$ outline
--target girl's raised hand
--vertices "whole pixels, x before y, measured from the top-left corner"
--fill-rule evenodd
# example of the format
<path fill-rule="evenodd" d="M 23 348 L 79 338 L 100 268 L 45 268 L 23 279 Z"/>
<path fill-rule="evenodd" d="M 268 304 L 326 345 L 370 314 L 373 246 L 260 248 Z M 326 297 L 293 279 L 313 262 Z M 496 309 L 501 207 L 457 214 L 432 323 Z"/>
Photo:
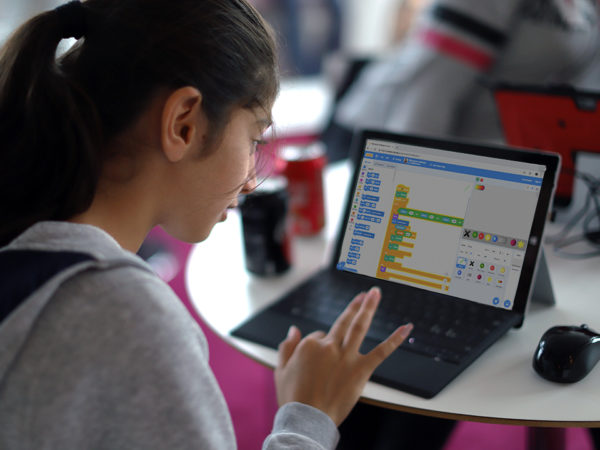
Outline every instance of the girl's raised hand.
<path fill-rule="evenodd" d="M 359 351 L 381 298 L 381 291 L 377 288 L 372 288 L 367 292 L 358 294 L 334 323 L 328 333 L 321 331 L 313 332 L 302 339 L 301 333 L 296 327 L 292 326 L 286 338 L 279 346 L 279 359 L 275 374 L 275 378 L 278 401 L 280 405 L 294 401 L 303 403 L 317 408 L 324 412 L 339 426 L 357 402 L 364 387 L 373 372 L 406 338 L 412 330 L 412 324 L 403 325 L 397 329 L 385 340 L 368 353 L 363 355 Z"/>

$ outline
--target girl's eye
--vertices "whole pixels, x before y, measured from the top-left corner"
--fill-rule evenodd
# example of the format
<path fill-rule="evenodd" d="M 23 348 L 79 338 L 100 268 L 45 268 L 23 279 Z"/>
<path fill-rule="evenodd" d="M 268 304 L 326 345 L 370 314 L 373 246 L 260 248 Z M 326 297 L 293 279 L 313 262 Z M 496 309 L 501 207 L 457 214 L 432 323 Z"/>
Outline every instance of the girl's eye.
<path fill-rule="evenodd" d="M 253 140 L 252 143 L 252 154 L 257 153 L 255 152 L 260 151 L 261 147 L 265 145 L 267 142 L 264 140 Z"/>

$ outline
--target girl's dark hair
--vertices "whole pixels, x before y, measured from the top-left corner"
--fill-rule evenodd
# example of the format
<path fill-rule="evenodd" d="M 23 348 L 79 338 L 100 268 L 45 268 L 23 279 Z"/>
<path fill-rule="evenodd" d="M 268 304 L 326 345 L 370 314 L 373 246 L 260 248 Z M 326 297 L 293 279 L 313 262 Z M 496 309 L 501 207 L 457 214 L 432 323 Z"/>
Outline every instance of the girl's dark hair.
<path fill-rule="evenodd" d="M 89 0 L 81 4 L 43 13 L 30 19 L 11 36 L 0 52 L 0 245 L 4 245 L 33 223 L 42 220 L 64 220 L 84 211 L 90 206 L 96 189 L 102 165 L 107 156 L 101 153 L 108 142 L 133 123 L 160 89 L 194 86 L 203 94 L 202 108 L 213 125 L 213 139 L 220 135 L 234 107 L 262 107 L 268 110 L 277 94 L 278 80 L 275 44 L 270 29 L 253 7 L 244 0 Z M 72 34 L 74 28 L 84 36 L 63 56 L 56 58 L 58 42 Z"/>

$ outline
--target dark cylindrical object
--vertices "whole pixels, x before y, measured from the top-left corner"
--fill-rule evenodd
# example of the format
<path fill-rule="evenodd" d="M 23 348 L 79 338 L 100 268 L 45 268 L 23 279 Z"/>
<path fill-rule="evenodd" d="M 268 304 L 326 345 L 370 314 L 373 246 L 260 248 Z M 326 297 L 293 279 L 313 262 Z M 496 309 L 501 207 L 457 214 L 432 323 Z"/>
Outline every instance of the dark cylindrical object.
<path fill-rule="evenodd" d="M 248 271 L 258 275 L 269 275 L 281 273 L 287 270 L 291 266 L 290 241 L 290 234 L 288 228 L 288 197 L 286 180 L 281 177 L 274 177 L 266 180 L 253 192 L 245 196 L 240 206 L 242 220 L 246 267 Z"/>

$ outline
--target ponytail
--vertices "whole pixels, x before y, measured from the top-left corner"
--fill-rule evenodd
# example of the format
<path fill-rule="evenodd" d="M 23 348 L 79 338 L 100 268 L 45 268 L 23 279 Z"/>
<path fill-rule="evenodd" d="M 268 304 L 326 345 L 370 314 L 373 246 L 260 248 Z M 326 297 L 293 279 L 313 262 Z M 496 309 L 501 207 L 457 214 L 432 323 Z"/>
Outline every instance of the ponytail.
<path fill-rule="evenodd" d="M 101 135 L 95 110 L 82 89 L 64 74 L 55 56 L 58 44 L 63 38 L 81 35 L 85 24 L 82 20 L 84 5 L 78 2 L 73 2 L 34 17 L 19 28 L 9 39 L 0 52 L 0 246 L 4 245 L 32 224 L 41 220 L 64 220 L 88 208 L 92 200 L 99 174 L 98 146 Z"/>

